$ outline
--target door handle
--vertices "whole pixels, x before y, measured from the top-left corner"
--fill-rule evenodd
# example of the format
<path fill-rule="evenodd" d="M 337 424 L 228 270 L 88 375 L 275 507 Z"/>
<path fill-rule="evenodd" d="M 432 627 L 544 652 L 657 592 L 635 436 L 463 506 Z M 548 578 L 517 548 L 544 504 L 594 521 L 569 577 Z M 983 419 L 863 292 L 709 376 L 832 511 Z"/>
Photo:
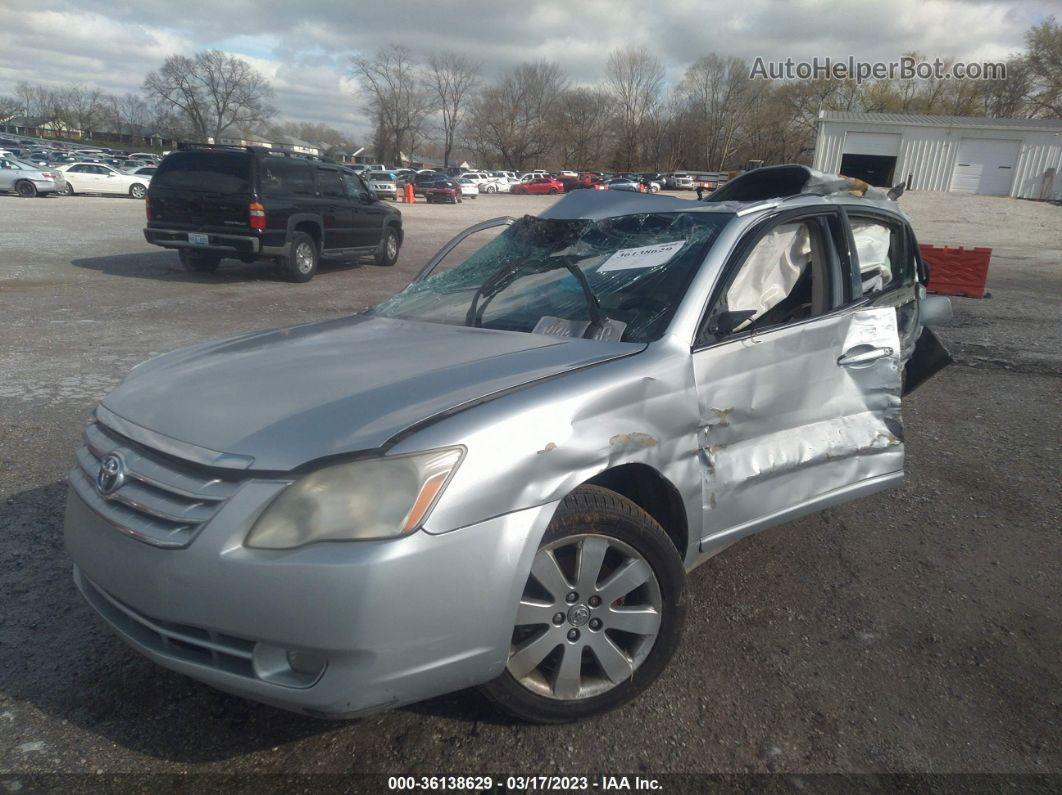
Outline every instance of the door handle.
<path fill-rule="evenodd" d="M 894 352 L 891 347 L 874 347 L 863 345 L 853 348 L 841 355 L 837 360 L 838 366 L 847 367 L 859 367 L 868 365 L 879 359 L 892 356 Z"/>

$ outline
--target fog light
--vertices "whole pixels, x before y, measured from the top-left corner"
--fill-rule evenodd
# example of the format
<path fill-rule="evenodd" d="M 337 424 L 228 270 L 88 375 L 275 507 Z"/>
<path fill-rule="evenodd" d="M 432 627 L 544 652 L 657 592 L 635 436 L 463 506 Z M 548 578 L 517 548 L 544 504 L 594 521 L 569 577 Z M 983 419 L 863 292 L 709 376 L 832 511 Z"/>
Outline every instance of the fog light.
<path fill-rule="evenodd" d="M 313 652 L 289 650 L 286 655 L 288 664 L 293 671 L 299 674 L 312 677 L 315 679 L 322 673 L 327 663 L 326 659 L 323 655 Z"/>
<path fill-rule="evenodd" d="M 287 649 L 258 642 L 254 649 L 252 662 L 255 675 L 261 680 L 282 686 L 300 688 L 310 687 L 321 677 L 327 665 L 327 658 L 323 653 L 308 651 Z"/>

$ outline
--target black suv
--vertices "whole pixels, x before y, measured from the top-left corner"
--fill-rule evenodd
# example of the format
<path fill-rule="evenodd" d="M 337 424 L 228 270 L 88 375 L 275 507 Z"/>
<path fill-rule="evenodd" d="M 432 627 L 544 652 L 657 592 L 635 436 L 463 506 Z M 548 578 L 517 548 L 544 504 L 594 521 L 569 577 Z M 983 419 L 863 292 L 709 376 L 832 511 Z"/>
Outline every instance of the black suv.
<path fill-rule="evenodd" d="M 395 265 L 403 238 L 401 212 L 379 201 L 355 172 L 340 165 L 316 161 L 254 147 L 187 145 L 163 159 L 151 181 L 147 197 L 145 239 L 151 244 L 178 250 L 184 268 L 194 272 L 216 271 L 222 257 L 234 257 L 246 262 L 269 259 L 280 263 L 292 281 L 307 282 L 315 275 L 321 257 L 353 258 L 372 255 L 377 265 Z"/>

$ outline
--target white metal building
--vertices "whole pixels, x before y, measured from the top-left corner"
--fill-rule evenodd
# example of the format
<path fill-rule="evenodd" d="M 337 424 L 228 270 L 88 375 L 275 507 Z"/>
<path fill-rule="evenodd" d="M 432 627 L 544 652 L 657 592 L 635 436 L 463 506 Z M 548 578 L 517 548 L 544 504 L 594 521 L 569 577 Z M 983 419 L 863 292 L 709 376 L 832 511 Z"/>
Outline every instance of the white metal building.
<path fill-rule="evenodd" d="M 820 111 L 814 162 L 816 170 L 856 177 L 879 186 L 891 186 L 905 181 L 909 190 L 948 191 L 1041 199 L 1062 199 L 1062 120 L 932 116 L 900 114 Z"/>

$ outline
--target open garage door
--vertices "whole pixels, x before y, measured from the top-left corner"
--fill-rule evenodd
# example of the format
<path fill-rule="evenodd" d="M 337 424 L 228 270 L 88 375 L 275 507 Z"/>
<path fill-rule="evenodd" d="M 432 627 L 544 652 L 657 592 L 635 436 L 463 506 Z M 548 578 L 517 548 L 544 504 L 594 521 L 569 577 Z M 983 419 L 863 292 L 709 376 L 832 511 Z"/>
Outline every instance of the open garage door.
<path fill-rule="evenodd" d="M 963 138 L 960 142 L 950 186 L 950 191 L 957 192 L 1005 196 L 1010 194 L 1014 176 L 1014 168 L 1018 157 L 1020 142 L 1011 140 Z"/>
<path fill-rule="evenodd" d="M 900 135 L 891 133 L 848 132 L 843 146 L 840 171 L 842 175 L 859 179 L 877 187 L 892 187 L 900 142 Z"/>

